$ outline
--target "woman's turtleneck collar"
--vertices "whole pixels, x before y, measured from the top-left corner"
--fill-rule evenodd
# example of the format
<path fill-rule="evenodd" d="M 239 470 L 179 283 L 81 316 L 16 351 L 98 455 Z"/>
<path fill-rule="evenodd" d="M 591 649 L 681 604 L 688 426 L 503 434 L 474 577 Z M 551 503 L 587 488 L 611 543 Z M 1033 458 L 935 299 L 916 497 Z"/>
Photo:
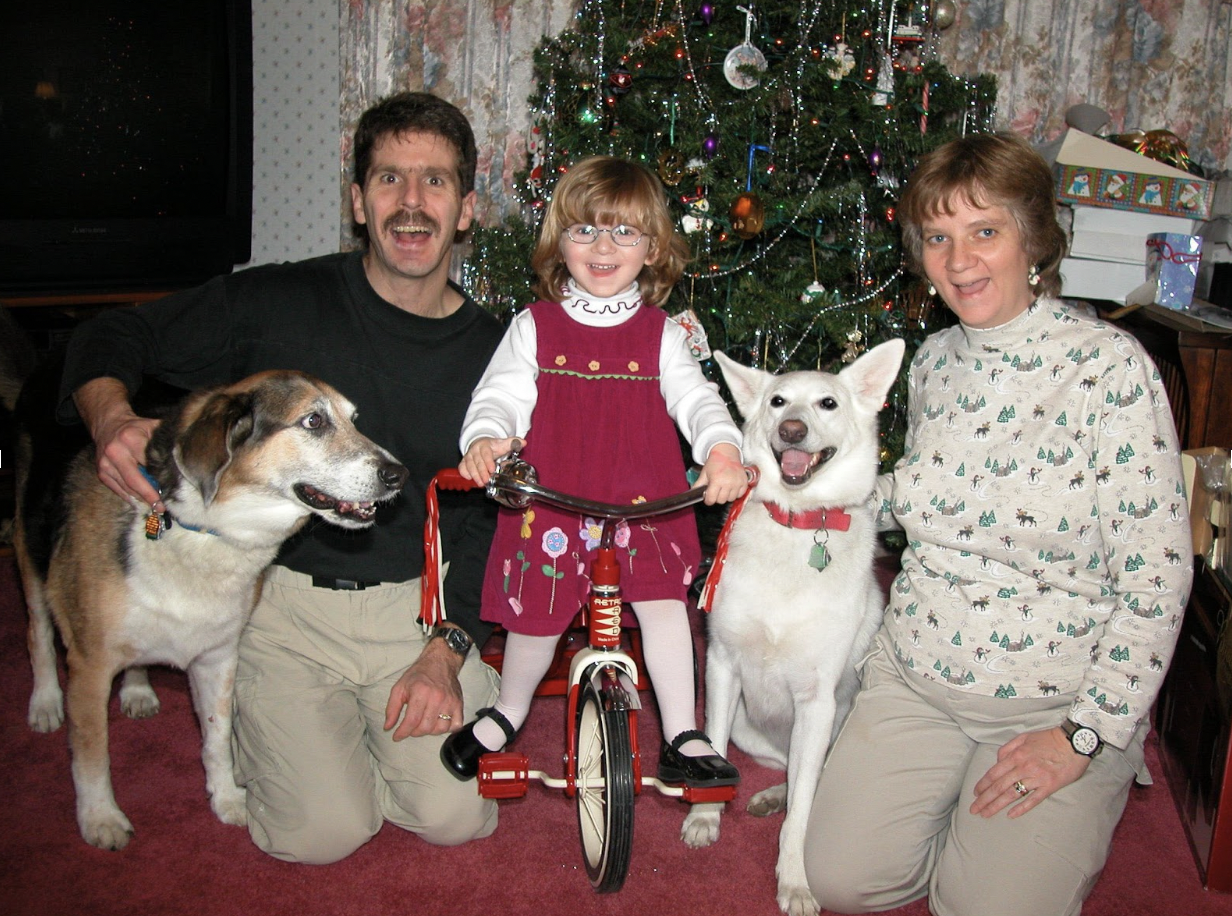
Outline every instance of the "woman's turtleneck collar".
<path fill-rule="evenodd" d="M 562 307 L 576 322 L 593 327 L 610 327 L 622 324 L 635 315 L 643 303 L 639 289 L 639 285 L 636 281 L 626 290 L 614 297 L 604 298 L 592 296 L 578 287 L 571 278 L 563 291 L 564 295 L 561 302 Z"/>
<path fill-rule="evenodd" d="M 1042 332 L 1053 323 L 1050 306 L 1059 306 L 1060 302 L 1044 297 L 1038 297 L 1023 312 L 1001 325 L 991 328 L 972 328 L 960 322 L 959 327 L 969 347 L 974 350 L 991 351 L 1000 351 L 1019 346 L 1037 339 Z"/>

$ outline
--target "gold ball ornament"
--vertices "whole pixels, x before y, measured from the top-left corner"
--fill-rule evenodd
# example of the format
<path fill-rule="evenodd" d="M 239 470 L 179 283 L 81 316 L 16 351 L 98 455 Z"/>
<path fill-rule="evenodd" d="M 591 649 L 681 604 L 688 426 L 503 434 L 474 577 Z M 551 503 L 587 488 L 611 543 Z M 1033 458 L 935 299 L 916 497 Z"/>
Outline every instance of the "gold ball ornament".
<path fill-rule="evenodd" d="M 733 202 L 729 210 L 732 231 L 741 238 L 746 240 L 751 239 L 761 232 L 765 219 L 765 210 L 763 202 L 757 194 L 750 192 L 743 192 Z"/>
<path fill-rule="evenodd" d="M 933 6 L 932 24 L 939 30 L 946 30 L 954 24 L 957 16 L 957 10 L 954 0 L 936 0 Z"/>

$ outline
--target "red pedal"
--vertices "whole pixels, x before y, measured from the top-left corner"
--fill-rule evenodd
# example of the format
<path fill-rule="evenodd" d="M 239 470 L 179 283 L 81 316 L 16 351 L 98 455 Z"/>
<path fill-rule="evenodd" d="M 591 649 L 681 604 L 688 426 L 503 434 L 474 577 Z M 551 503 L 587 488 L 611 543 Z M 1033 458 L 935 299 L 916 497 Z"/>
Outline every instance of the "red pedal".
<path fill-rule="evenodd" d="M 689 803 L 722 802 L 729 802 L 735 798 L 737 786 L 724 786 L 705 788 L 683 786 L 682 800 Z"/>
<path fill-rule="evenodd" d="M 514 752 L 485 753 L 480 759 L 477 778 L 479 794 L 484 798 L 493 799 L 519 798 L 525 796 L 528 790 L 529 778 L 529 760 L 526 755 Z"/>

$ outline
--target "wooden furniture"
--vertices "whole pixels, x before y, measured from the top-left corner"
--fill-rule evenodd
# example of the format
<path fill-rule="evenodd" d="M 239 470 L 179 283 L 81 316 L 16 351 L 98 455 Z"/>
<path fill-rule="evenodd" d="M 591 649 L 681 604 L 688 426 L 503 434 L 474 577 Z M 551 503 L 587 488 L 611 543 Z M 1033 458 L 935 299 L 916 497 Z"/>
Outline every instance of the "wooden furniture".
<path fill-rule="evenodd" d="M 1171 403 L 1182 448 L 1189 449 L 1212 446 L 1232 449 L 1232 356 L 1232 331 L 1221 333 L 1193 328 L 1201 323 L 1163 308 L 1133 311 L 1117 310 L 1105 316 L 1138 338 L 1151 355 L 1160 371 Z"/>
<path fill-rule="evenodd" d="M 1232 581 L 1199 558 L 1195 562 L 1195 578 L 1172 663 L 1155 706 L 1155 724 L 1161 739 L 1161 762 L 1207 890 L 1232 892 L 1232 626 Z M 1187 450 L 1211 446 L 1232 450 L 1232 332 L 1219 333 L 1188 316 L 1158 307 L 1105 311 L 1105 317 L 1136 336 L 1154 359 L 1167 391 L 1182 448 Z M 1107 310 L 1113 304 L 1099 303 Z"/>
<path fill-rule="evenodd" d="M 1208 890 L 1232 892 L 1232 667 L 1232 600 L 1229 579 L 1197 560 L 1194 585 L 1170 671 L 1157 701 L 1156 724 L 1161 740 L 1161 761 L 1205 884 Z"/>

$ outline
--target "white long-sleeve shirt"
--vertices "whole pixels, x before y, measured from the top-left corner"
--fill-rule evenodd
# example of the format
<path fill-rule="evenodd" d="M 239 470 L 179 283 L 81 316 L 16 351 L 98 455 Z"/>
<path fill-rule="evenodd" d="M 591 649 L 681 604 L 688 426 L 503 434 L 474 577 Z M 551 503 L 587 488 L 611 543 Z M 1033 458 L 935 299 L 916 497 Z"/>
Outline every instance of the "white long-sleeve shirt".
<path fill-rule="evenodd" d="M 533 415 L 537 400 L 537 335 L 533 315 L 527 309 L 516 315 L 475 390 L 462 427 L 460 443 L 463 454 L 480 437 L 505 438 L 515 436 L 524 439 L 533 434 Z M 688 346 L 687 333 L 673 321 L 666 322 L 660 347 L 660 389 L 670 416 L 690 444 L 694 461 L 703 465 L 713 446 L 726 442 L 741 448 L 742 436 L 716 386 L 706 378 Z M 562 304 L 572 318 L 586 325 L 608 327 L 629 321 L 643 305 L 639 299 L 618 311 L 590 311 L 569 300 Z"/>

